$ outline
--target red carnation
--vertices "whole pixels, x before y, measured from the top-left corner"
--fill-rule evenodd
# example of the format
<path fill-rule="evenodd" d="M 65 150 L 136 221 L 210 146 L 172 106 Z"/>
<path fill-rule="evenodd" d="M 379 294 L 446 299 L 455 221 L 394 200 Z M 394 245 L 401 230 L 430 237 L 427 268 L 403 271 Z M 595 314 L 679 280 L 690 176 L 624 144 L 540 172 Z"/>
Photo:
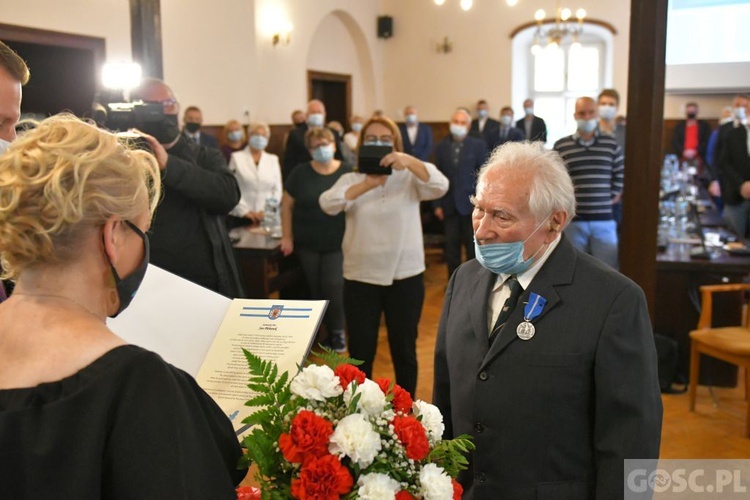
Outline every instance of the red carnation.
<path fill-rule="evenodd" d="M 454 479 L 452 479 L 453 489 L 453 500 L 461 500 L 462 498 L 463 492 L 463 488 L 461 484 Z"/>
<path fill-rule="evenodd" d="M 291 490 L 293 497 L 299 499 L 323 500 L 327 499 L 338 500 L 340 496 L 350 492 L 353 484 L 353 479 L 348 469 L 342 465 L 338 458 L 332 455 L 327 455 L 321 458 L 312 458 L 304 464 L 301 469 L 299 478 L 292 481 Z"/>
<path fill-rule="evenodd" d="M 411 396 L 408 391 L 407 391 L 397 384 L 393 384 L 391 380 L 386 378 L 381 378 L 377 380 L 377 384 L 386 395 L 393 394 L 392 403 L 394 409 L 403 413 L 408 414 L 410 413 L 413 405 L 413 401 Z"/>
<path fill-rule="evenodd" d="M 396 416 L 393 421 L 395 432 L 399 440 L 405 446 L 407 457 L 416 461 L 419 461 L 425 458 L 429 452 L 429 444 L 425 429 L 421 423 L 415 418 L 411 416 Z"/>
<path fill-rule="evenodd" d="M 310 411 L 301 411 L 293 418 L 289 434 L 282 434 L 279 439 L 279 446 L 285 458 L 291 463 L 303 463 L 311 457 L 321 457 L 328 454 L 329 439 L 333 432 L 333 427 L 332 423 Z"/>
<path fill-rule="evenodd" d="M 243 486 L 236 489 L 237 495 L 237 500 L 261 500 L 261 493 L 259 489 L 255 487 L 247 486 Z"/>
<path fill-rule="evenodd" d="M 342 388 L 346 390 L 352 380 L 357 380 L 358 385 L 362 385 L 366 378 L 366 374 L 361 370 L 350 364 L 341 364 L 334 370 L 334 374 L 339 377 Z"/>
<path fill-rule="evenodd" d="M 415 500 L 415 498 L 412 494 L 405 490 L 401 490 L 396 494 L 395 499 L 396 500 Z"/>

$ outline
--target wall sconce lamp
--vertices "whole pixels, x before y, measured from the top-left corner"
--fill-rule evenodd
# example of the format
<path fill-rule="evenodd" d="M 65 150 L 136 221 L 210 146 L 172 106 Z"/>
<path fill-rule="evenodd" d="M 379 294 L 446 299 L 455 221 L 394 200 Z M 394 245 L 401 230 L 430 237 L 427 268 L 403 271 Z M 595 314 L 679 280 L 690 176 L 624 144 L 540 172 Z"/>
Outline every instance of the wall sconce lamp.
<path fill-rule="evenodd" d="M 272 35 L 272 43 L 274 47 L 280 44 L 287 45 L 291 42 L 291 32 L 293 28 L 292 24 L 288 21 L 283 21 L 285 22 L 280 23 L 279 27 Z"/>
<path fill-rule="evenodd" d="M 452 43 L 446 35 L 443 40 L 442 42 L 436 44 L 435 48 L 438 53 L 447 54 L 451 52 L 452 50 Z"/>

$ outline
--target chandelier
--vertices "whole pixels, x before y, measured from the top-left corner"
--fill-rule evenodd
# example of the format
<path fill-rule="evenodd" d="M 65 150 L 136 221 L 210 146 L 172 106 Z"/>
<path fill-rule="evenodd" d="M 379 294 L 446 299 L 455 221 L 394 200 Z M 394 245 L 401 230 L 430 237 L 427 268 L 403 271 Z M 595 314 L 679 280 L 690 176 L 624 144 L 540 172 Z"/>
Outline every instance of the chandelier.
<path fill-rule="evenodd" d="M 531 49 L 532 53 L 536 55 L 541 51 L 543 45 L 552 48 L 556 48 L 569 39 L 573 41 L 571 48 L 581 47 L 578 39 L 583 29 L 583 22 L 586 15 L 585 9 L 581 8 L 577 9 L 575 13 L 575 19 L 571 19 L 572 15 L 572 10 L 566 7 L 562 8 L 559 0 L 556 3 L 555 22 L 546 28 L 542 26 L 545 22 L 546 14 L 543 9 L 536 10 L 535 17 L 537 26 L 534 36 L 534 42 Z"/>

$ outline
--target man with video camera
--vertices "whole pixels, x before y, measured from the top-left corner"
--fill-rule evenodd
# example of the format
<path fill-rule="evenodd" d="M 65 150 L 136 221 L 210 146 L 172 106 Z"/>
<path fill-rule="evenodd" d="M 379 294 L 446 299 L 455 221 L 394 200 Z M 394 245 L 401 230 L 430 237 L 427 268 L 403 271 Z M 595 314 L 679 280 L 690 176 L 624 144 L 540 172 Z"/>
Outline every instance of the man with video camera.
<path fill-rule="evenodd" d="M 147 78 L 130 93 L 131 101 L 141 100 L 147 104 L 161 104 L 164 113 L 153 114 L 137 123 L 139 131 L 143 133 L 161 169 L 163 198 L 156 211 L 150 235 L 151 263 L 177 275 L 231 298 L 244 296 L 233 252 L 226 229 L 224 217 L 240 200 L 240 192 L 234 176 L 229 172 L 220 151 L 192 143 L 180 130 L 178 123 L 179 104 L 170 88 L 162 80 Z"/>

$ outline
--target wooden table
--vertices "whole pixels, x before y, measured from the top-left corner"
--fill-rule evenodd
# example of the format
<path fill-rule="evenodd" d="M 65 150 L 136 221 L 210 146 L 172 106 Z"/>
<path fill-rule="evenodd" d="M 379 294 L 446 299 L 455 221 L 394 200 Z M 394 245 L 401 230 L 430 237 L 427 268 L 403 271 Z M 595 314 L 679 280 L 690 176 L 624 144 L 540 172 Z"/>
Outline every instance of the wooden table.
<path fill-rule="evenodd" d="M 304 276 L 294 256 L 284 257 L 279 247 L 280 239 L 272 237 L 256 226 L 245 226 L 232 229 L 230 234 L 247 298 L 267 298 L 277 292 L 284 298 L 298 298 L 299 290 L 305 288 Z"/>
<path fill-rule="evenodd" d="M 671 244 L 667 251 L 657 256 L 657 276 L 654 318 L 654 332 L 674 338 L 680 343 L 680 355 L 678 371 L 687 380 L 689 369 L 689 332 L 697 326 L 700 308 L 699 286 L 711 284 L 743 282 L 750 273 L 750 256 L 732 256 L 722 250 L 717 251 L 711 260 L 690 259 L 689 247 L 678 248 Z M 715 359 L 703 358 L 701 362 L 701 384 L 729 387 L 736 385 L 737 377 L 736 367 Z M 714 326 L 737 325 L 741 323 L 741 307 L 738 295 L 718 294 L 714 300 Z"/>

